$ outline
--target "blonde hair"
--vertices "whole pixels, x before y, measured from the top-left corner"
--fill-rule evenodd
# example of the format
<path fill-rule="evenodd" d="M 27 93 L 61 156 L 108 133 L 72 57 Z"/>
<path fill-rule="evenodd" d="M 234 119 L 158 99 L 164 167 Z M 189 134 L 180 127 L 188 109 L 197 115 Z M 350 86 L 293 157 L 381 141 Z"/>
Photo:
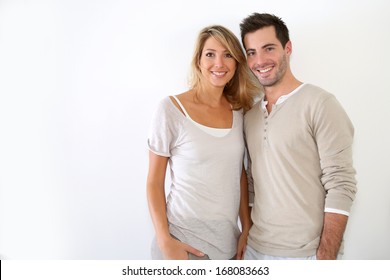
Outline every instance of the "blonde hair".
<path fill-rule="evenodd" d="M 238 110 L 242 108 L 246 111 L 252 107 L 254 98 L 255 96 L 260 94 L 261 90 L 260 84 L 247 65 L 245 55 L 238 39 L 231 31 L 224 27 L 219 25 L 214 25 L 203 28 L 200 32 L 197 39 L 191 65 L 191 74 L 189 83 L 190 89 L 193 89 L 197 94 L 202 88 L 202 74 L 200 68 L 200 60 L 205 43 L 208 38 L 213 37 L 226 48 L 236 61 L 237 64 L 235 73 L 233 77 L 225 87 L 223 93 L 232 106 L 233 110 Z"/>

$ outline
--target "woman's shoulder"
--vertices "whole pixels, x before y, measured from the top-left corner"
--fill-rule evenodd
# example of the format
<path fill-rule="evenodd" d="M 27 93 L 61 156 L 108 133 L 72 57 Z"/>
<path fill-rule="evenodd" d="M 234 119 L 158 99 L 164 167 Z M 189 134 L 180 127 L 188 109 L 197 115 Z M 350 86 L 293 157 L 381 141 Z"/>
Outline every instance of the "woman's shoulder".
<path fill-rule="evenodd" d="M 190 91 L 183 92 L 179 94 L 173 96 L 169 96 L 169 98 L 173 101 L 179 100 L 182 103 L 186 103 L 192 101 L 191 95 L 192 97 L 191 90 L 188 90 Z"/>
<path fill-rule="evenodd" d="M 169 96 L 170 101 L 184 116 L 185 114 L 182 107 L 186 107 L 184 106 L 193 100 L 190 98 L 191 94 L 190 91 L 187 91 L 173 96 Z"/>
<path fill-rule="evenodd" d="M 157 104 L 157 110 L 160 111 L 168 111 L 172 110 L 173 107 L 174 109 L 174 100 L 173 96 L 166 96 L 159 100 L 159 102 Z"/>
<path fill-rule="evenodd" d="M 166 96 L 159 101 L 157 105 L 157 107 L 155 111 L 155 115 L 159 118 L 165 118 L 174 120 L 179 121 L 184 116 L 180 107 L 173 95 L 169 95 L 171 96 Z"/>

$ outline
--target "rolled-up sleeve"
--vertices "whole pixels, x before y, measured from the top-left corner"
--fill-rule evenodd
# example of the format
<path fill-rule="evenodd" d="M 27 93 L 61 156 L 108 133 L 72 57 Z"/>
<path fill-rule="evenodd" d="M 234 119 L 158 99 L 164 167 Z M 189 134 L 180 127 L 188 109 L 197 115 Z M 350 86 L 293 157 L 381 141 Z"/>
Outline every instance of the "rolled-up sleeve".
<path fill-rule="evenodd" d="M 322 173 L 321 181 L 324 187 L 326 193 L 325 206 L 325 211 L 344 214 L 348 215 L 357 191 L 356 181 L 355 176 L 356 172 L 353 166 L 352 148 L 354 133 L 354 128 L 351 121 L 342 107 L 333 95 L 325 100 L 320 108 L 315 121 L 317 123 L 315 132 L 318 148 Z"/>
<path fill-rule="evenodd" d="M 170 103 L 169 97 L 164 98 L 166 99 L 161 100 L 156 109 L 153 115 L 149 130 L 148 139 L 148 146 L 149 150 L 158 155 L 166 157 L 171 157 L 171 151 L 174 146 L 176 142 L 178 132 L 177 119 L 177 112 L 175 112 L 173 107 L 174 105 Z"/>

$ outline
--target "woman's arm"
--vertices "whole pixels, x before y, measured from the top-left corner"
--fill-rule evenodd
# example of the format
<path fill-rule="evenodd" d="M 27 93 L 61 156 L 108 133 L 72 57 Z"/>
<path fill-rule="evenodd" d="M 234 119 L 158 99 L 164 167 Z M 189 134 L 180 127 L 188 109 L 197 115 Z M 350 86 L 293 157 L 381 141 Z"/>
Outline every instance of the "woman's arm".
<path fill-rule="evenodd" d="M 247 240 L 250 228 L 252 224 L 250 217 L 248 190 L 247 176 L 246 175 L 245 168 L 243 167 L 241 176 L 240 185 L 240 207 L 239 212 L 240 220 L 242 228 L 242 232 L 238 242 L 237 249 L 237 259 L 243 259 L 246 248 Z"/>
<path fill-rule="evenodd" d="M 199 256 L 204 256 L 201 252 L 182 242 L 173 238 L 169 232 L 166 210 L 165 183 L 165 177 L 168 161 L 169 158 L 157 155 L 150 151 L 149 154 L 149 170 L 147 178 L 147 196 L 149 209 L 155 229 L 157 242 L 162 252 L 165 259 L 188 259 L 188 252 Z"/>

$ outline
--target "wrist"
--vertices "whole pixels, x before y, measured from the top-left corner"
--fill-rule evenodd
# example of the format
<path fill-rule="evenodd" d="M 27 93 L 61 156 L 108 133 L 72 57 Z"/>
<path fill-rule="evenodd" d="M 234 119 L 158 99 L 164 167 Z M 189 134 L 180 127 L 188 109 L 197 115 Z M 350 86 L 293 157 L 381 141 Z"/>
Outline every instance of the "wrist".
<path fill-rule="evenodd" d="M 241 235 L 241 236 L 245 236 L 248 237 L 250 228 L 248 227 L 246 228 L 242 228 Z"/>
<path fill-rule="evenodd" d="M 167 244 L 172 240 L 172 237 L 169 232 L 167 233 L 157 235 L 156 240 L 157 238 L 157 244 L 158 244 L 160 248 L 164 248 L 166 245 Z"/>
<path fill-rule="evenodd" d="M 250 219 L 247 220 L 247 221 L 241 224 L 241 227 L 242 231 L 241 229 L 242 234 L 244 234 L 248 235 L 252 225 L 252 223 Z"/>
<path fill-rule="evenodd" d="M 317 249 L 316 254 L 316 259 L 319 260 L 336 260 L 337 258 L 337 252 L 329 249 L 331 248 L 326 248 L 325 246 L 321 246 Z"/>

